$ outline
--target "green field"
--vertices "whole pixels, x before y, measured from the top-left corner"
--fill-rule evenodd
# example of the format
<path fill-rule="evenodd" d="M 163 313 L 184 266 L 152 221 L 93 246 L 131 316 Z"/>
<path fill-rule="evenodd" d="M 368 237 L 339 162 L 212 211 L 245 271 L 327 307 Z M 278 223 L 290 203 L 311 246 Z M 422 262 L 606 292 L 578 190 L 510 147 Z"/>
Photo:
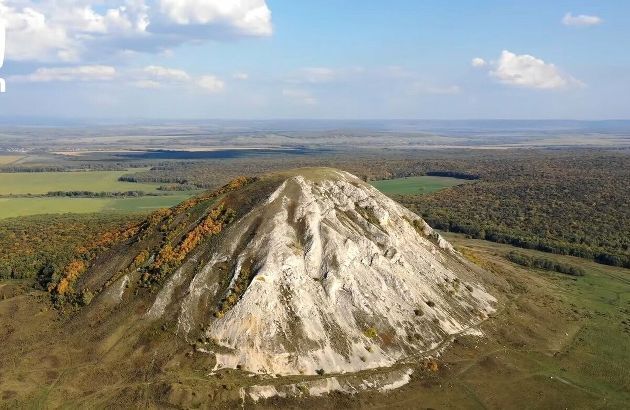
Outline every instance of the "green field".
<path fill-rule="evenodd" d="M 417 176 L 411 177 L 374 181 L 370 182 L 377 189 L 386 194 L 425 194 L 437 191 L 446 188 L 468 182 L 467 180 L 449 177 L 431 176 Z"/>
<path fill-rule="evenodd" d="M 51 172 L 13 173 L 0 173 L 0 196 L 6 196 L 0 198 L 0 219 L 12 217 L 43 214 L 83 213 L 104 212 L 125 212 L 148 211 L 155 209 L 172 206 L 197 193 L 193 191 L 183 192 L 179 191 L 167 192 L 157 191 L 159 184 L 123 182 L 117 181 L 119 177 L 129 171 L 117 171 Z M 147 193 L 160 193 L 160 196 L 146 196 L 122 198 L 81 198 L 59 197 L 7 197 L 11 195 L 42 195 L 52 191 L 75 191 L 108 192 L 143 191 Z"/>
<path fill-rule="evenodd" d="M 47 197 L 25 198 L 0 198 L 0 219 L 12 217 L 43 214 L 83 213 L 104 212 L 123 212 L 150 211 L 159 208 L 170 207 L 190 197 L 194 193 L 178 192 L 177 194 L 161 196 L 149 196 L 129 198 L 55 198 Z"/>
<path fill-rule="evenodd" d="M 517 249 L 521 253 L 582 267 L 587 275 L 578 278 L 558 273 L 520 267 L 508 261 L 506 256 L 514 247 L 468 238 L 461 234 L 445 233 L 444 237 L 468 257 L 481 261 L 480 265 L 513 283 L 521 282 L 511 296 L 513 305 L 507 305 L 497 316 L 494 326 L 505 329 L 511 344 L 504 341 L 500 345 L 483 348 L 499 376 L 491 389 L 489 377 L 478 378 L 490 361 L 479 359 L 460 374 L 461 384 L 466 386 L 466 390 L 480 396 L 486 394 L 490 397 L 504 394 L 507 398 L 523 394 L 523 389 L 528 388 L 553 399 L 552 391 L 559 395 L 555 399 L 556 406 L 547 406 L 533 401 L 532 408 L 626 408 L 630 395 L 630 373 L 627 368 L 630 358 L 630 318 L 630 269 L 606 266 L 572 256 L 554 255 L 533 250 Z"/>
<path fill-rule="evenodd" d="M 0 173 L 0 195 L 45 194 L 52 191 L 76 191 L 109 192 L 138 191 L 153 192 L 157 191 L 158 184 L 133 183 L 117 181 L 119 177 L 130 172 L 123 169 L 123 171 L 88 171 L 66 172 L 38 172 L 16 173 Z"/>

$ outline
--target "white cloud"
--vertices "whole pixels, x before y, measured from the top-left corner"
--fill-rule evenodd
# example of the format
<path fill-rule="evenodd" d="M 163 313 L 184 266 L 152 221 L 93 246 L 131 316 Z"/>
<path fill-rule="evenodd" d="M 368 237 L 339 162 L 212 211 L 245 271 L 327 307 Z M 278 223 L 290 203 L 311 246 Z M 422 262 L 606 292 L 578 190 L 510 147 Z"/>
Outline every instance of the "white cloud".
<path fill-rule="evenodd" d="M 178 87 L 185 90 L 201 89 L 208 92 L 219 92 L 225 88 L 225 83 L 217 76 L 210 74 L 198 76 L 192 76 L 184 70 L 153 65 L 142 68 L 135 68 L 119 71 L 111 66 L 97 65 L 53 67 L 48 68 L 42 67 L 27 75 L 18 75 L 11 77 L 11 81 L 24 82 L 46 82 L 65 81 L 102 82 L 115 80 L 120 83 L 143 89 L 156 89 L 166 87 Z"/>
<path fill-rule="evenodd" d="M 264 0 L 159 0 L 160 10 L 176 23 L 181 25 L 198 24 L 217 24 L 235 28 L 241 35 L 267 36 L 272 34 L 271 12 Z"/>
<path fill-rule="evenodd" d="M 189 74 L 182 70 L 163 67 L 161 66 L 150 65 L 143 69 L 143 73 L 155 79 L 171 81 L 186 81 L 190 80 Z"/>
<path fill-rule="evenodd" d="M 196 77 L 191 75 L 184 70 L 153 65 L 150 65 L 141 70 L 132 70 L 126 74 L 131 80 L 130 84 L 139 88 L 161 88 L 166 86 L 175 87 L 180 87 L 184 86 L 190 89 L 202 89 L 209 92 L 217 92 L 223 90 L 225 84 L 221 79 L 214 75 L 208 74 Z"/>
<path fill-rule="evenodd" d="M 113 80 L 117 75 L 115 67 L 100 65 L 87 65 L 85 66 L 62 67 L 44 68 L 39 68 L 31 74 L 11 77 L 13 81 L 32 82 L 72 81 L 106 81 Z"/>
<path fill-rule="evenodd" d="M 224 82 L 217 77 L 213 75 L 205 75 L 200 77 L 197 81 L 197 85 L 205 91 L 210 92 L 218 92 L 223 90 L 225 85 Z"/>
<path fill-rule="evenodd" d="M 312 96 L 308 91 L 301 89 L 290 89 L 282 89 L 282 95 L 287 98 L 295 102 L 305 105 L 313 105 L 317 104 L 317 99 Z"/>
<path fill-rule="evenodd" d="M 21 0 L 0 0 L 0 16 L 7 28 L 7 36 L 6 53 L 7 59 L 18 60 L 59 61 L 78 61 L 80 57 L 88 48 L 87 44 L 100 38 L 110 39 L 125 36 L 143 35 L 148 25 L 147 7 L 140 4 L 134 4 L 130 1 L 127 5 L 122 5 L 104 10 L 101 15 L 83 1 L 61 0 L 45 0 L 41 1 Z"/>
<path fill-rule="evenodd" d="M 45 15 L 31 8 L 26 8 L 20 11 L 11 8 L 0 2 L 0 15 L 8 31 L 6 45 L 6 58 L 16 60 L 34 60 L 58 59 L 66 61 L 76 59 L 76 44 L 67 36 L 66 31 L 61 27 L 48 24 Z"/>
<path fill-rule="evenodd" d="M 604 21 L 600 17 L 596 16 L 588 15 L 579 15 L 575 16 L 570 12 L 565 14 L 562 20 L 562 24 L 569 26 L 575 26 L 582 27 L 598 25 Z"/>
<path fill-rule="evenodd" d="M 471 59 L 471 65 L 476 68 L 478 68 L 483 67 L 487 65 L 487 62 L 483 59 L 478 57 Z"/>
<path fill-rule="evenodd" d="M 52 61 L 77 62 L 92 58 L 94 60 L 128 51 L 160 52 L 186 42 L 240 36 L 268 36 L 272 34 L 271 13 L 264 0 L 108 0 L 104 1 L 72 0 L 0 0 L 0 19 L 7 27 L 6 57 L 10 60 L 27 61 Z"/>
<path fill-rule="evenodd" d="M 562 72 L 553 64 L 547 63 L 543 60 L 527 54 L 521 55 L 517 55 L 507 50 L 503 50 L 498 61 L 493 63 L 493 68 L 490 72 L 491 76 L 497 79 L 502 83 L 510 85 L 528 88 L 545 89 L 556 89 L 582 85 L 583 84 L 571 76 Z"/>

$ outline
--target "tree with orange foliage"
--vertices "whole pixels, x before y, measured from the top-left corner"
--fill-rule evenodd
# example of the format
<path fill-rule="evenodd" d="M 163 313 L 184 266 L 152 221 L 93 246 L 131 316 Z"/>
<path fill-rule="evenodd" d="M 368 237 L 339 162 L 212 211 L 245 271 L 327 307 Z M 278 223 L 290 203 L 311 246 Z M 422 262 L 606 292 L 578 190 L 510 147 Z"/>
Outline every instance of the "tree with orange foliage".
<path fill-rule="evenodd" d="M 63 277 L 56 286 L 51 284 L 51 292 L 53 289 L 55 293 L 62 296 L 66 294 L 74 282 L 78 277 L 81 274 L 85 271 L 87 267 L 84 261 L 76 259 L 68 264 L 64 269 L 64 275 Z"/>

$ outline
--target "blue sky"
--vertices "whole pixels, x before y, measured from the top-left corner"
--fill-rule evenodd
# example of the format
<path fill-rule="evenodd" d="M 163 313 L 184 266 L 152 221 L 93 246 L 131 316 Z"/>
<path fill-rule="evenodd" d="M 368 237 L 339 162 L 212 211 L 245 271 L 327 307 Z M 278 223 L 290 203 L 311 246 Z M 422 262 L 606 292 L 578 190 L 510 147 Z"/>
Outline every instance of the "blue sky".
<path fill-rule="evenodd" d="M 0 95 L 0 116 L 119 118 L 377 118 L 458 119 L 487 118 L 548 119 L 591 119 L 630 118 L 630 24 L 630 3 L 622 1 L 407 1 L 179 0 L 0 0 L 0 19 L 7 26 L 5 63 L 0 72 L 7 84 L 7 92 Z"/>

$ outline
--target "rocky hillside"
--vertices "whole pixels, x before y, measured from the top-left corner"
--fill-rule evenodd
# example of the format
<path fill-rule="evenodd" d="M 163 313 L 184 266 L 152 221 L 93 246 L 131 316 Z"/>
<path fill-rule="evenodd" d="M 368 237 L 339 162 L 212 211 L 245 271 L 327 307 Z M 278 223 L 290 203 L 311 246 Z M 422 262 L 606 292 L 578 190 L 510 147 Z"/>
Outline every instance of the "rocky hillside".
<path fill-rule="evenodd" d="M 299 170 L 255 179 L 240 178 L 218 190 L 187 201 L 174 208 L 153 214 L 145 223 L 120 232 L 86 252 L 86 259 L 75 261 L 50 288 L 60 305 L 84 304 L 75 325 L 88 321 L 110 348 L 124 340 L 133 348 L 174 351 L 187 344 L 204 353 L 216 368 L 229 367 L 257 373 L 288 374 L 342 373 L 392 365 L 399 361 L 432 351 L 452 335 L 470 330 L 494 310 L 495 299 L 487 293 L 468 264 L 419 217 L 350 174 L 336 170 L 319 168 Z M 156 334 L 156 328 L 168 334 L 149 341 L 138 334 Z"/>

